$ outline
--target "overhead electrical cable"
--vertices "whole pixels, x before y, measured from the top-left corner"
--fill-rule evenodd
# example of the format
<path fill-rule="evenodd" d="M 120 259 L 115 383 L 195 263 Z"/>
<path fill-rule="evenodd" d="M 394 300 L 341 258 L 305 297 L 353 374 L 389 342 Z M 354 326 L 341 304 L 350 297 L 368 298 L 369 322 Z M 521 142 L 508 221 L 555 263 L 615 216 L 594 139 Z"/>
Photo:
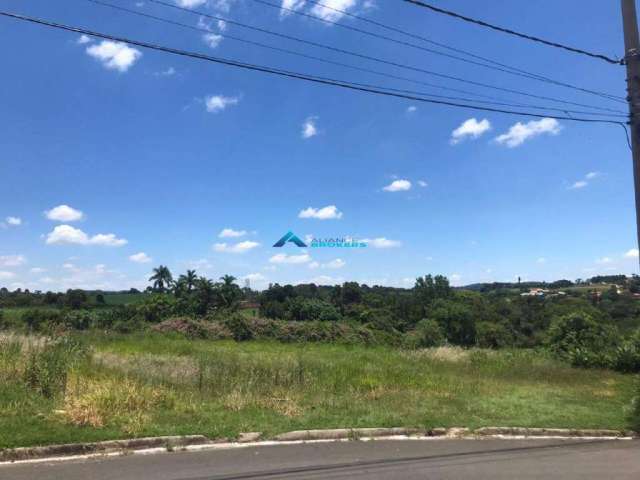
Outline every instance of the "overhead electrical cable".
<path fill-rule="evenodd" d="M 601 54 L 590 52 L 582 49 L 561 44 L 530 35 L 522 33 L 506 28 L 494 25 L 481 20 L 476 19 L 448 10 L 433 5 L 420 0 L 404 0 L 404 1 L 420 7 L 426 8 L 435 12 L 449 16 L 497 31 L 560 49 L 602 60 L 612 64 L 624 65 L 624 59 L 617 59 Z"/>
<path fill-rule="evenodd" d="M 439 105 L 482 111 L 541 118 L 553 118 L 559 120 L 587 123 L 599 123 L 619 125 L 624 125 L 623 122 L 605 119 L 597 119 L 555 115 L 546 115 L 520 111 L 492 108 L 440 100 L 436 100 L 388 91 L 381 87 L 370 88 L 359 86 L 347 81 L 321 77 L 233 60 L 175 48 L 91 30 L 10 12 L 0 11 L 0 16 L 53 28 L 137 46 L 148 49 L 180 56 L 202 60 L 252 71 L 267 73 L 287 78 L 297 79 L 309 82 L 339 87 L 351 90 Z"/>
<path fill-rule="evenodd" d="M 241 38 L 221 32 L 216 34 L 222 37 L 260 47 L 309 59 L 386 77 L 434 87 L 448 89 L 447 87 L 427 83 L 405 77 L 398 76 L 374 70 L 364 68 L 311 55 Z M 569 110 L 561 108 L 524 104 L 490 101 L 439 95 L 431 93 L 385 87 L 388 90 L 419 95 L 429 97 L 468 102 L 473 102 L 497 106 L 504 106 L 573 113 L 587 115 L 597 115 L 611 117 L 629 117 L 623 113 L 605 113 L 580 110 Z M 117 5 L 99 0 L 85 0 L 95 4 L 152 20 L 161 22 L 187 29 L 205 33 L 212 33 L 209 29 L 179 22 Z M 452 89 L 456 91 L 474 95 L 474 93 Z M 369 84 L 358 83 L 357 85 L 371 87 Z"/>
<path fill-rule="evenodd" d="M 308 2 L 324 8 L 380 27 L 407 35 L 414 38 L 418 38 L 425 42 L 481 60 L 481 62 L 471 60 L 424 47 L 419 45 L 365 30 L 321 17 L 312 13 L 304 12 L 297 8 L 287 7 L 265 0 L 253 0 L 254 2 L 289 13 L 309 18 L 328 24 L 377 38 L 453 59 L 475 65 L 522 77 L 544 82 L 594 95 L 614 101 L 627 102 L 623 97 L 581 87 L 549 78 L 544 76 L 519 69 L 458 49 L 453 48 L 441 43 L 415 35 L 409 34 L 399 29 L 385 25 L 325 4 L 312 0 Z"/>
<path fill-rule="evenodd" d="M 626 113 L 622 111 L 613 109 L 555 98 L 487 84 L 424 69 L 374 57 L 364 54 L 316 42 L 254 26 L 245 24 L 240 22 L 198 10 L 187 8 L 161 0 L 146 0 L 152 3 L 162 5 L 169 8 L 175 9 L 199 16 L 216 20 L 221 20 L 227 23 L 282 38 L 352 56 L 404 69 L 421 73 L 428 75 L 482 87 L 513 94 L 519 95 L 571 105 L 616 113 Z"/>

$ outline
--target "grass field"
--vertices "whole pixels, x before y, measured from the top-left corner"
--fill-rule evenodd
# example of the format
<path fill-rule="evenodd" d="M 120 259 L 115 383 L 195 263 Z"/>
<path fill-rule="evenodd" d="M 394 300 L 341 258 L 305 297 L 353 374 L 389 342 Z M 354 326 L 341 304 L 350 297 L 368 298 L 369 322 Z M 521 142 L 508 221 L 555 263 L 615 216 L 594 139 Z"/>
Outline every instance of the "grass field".
<path fill-rule="evenodd" d="M 258 342 L 196 341 L 158 335 L 102 336 L 91 335 L 84 338 L 91 346 L 90 356 L 69 367 L 62 393 L 48 398 L 38 390 L 37 374 L 43 374 L 45 380 L 55 373 L 55 368 L 41 367 L 32 355 L 42 347 L 29 345 L 29 341 L 4 340 L 0 357 L 0 448 L 153 435 L 202 434 L 215 438 L 236 436 L 240 431 L 263 431 L 267 436 L 294 429 L 387 426 L 433 427 L 438 426 L 521 426 L 542 427 L 627 428 L 625 413 L 633 394 L 635 377 L 602 370 L 578 370 L 531 351 L 490 351 L 449 348 L 409 352 L 390 349 L 311 344 L 285 344 Z"/>

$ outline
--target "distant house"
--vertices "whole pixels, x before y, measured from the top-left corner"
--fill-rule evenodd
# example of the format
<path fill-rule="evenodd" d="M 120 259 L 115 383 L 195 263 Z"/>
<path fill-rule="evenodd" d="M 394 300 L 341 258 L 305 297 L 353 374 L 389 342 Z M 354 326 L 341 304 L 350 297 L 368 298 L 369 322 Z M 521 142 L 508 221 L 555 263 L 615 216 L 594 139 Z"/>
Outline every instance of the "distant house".
<path fill-rule="evenodd" d="M 548 290 L 540 288 L 532 288 L 528 291 L 530 292 L 526 292 L 519 294 L 522 296 L 534 296 L 543 297 L 550 292 Z"/>

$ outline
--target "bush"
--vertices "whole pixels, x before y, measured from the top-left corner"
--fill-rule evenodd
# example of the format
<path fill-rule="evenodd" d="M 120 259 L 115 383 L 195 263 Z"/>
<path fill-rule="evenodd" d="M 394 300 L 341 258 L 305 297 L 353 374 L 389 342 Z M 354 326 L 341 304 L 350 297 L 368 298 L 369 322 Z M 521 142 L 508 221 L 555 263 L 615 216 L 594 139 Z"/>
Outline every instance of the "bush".
<path fill-rule="evenodd" d="M 140 317 L 142 321 L 149 323 L 157 323 L 169 317 L 175 313 L 176 301 L 172 296 L 168 295 L 156 294 L 148 297 L 141 303 L 135 307 L 136 314 Z"/>
<path fill-rule="evenodd" d="M 442 346 L 447 342 L 443 331 L 440 325 L 436 320 L 430 319 L 423 319 L 416 326 L 415 334 L 416 346 L 419 347 L 426 348 Z"/>
<path fill-rule="evenodd" d="M 555 318 L 552 323 L 547 336 L 547 346 L 555 354 L 570 361 L 571 365 L 585 367 L 609 367 L 613 364 L 614 352 L 619 344 L 619 335 L 614 327 L 601 321 L 597 321 L 587 312 L 575 312 Z"/>
<path fill-rule="evenodd" d="M 513 337 L 504 325 L 498 323 L 486 322 L 479 322 L 476 326 L 476 341 L 478 346 L 482 348 L 490 348 L 494 349 L 507 347 L 513 343 Z"/>
<path fill-rule="evenodd" d="M 70 311 L 64 314 L 62 321 L 66 327 L 71 329 L 78 330 L 87 330 L 92 324 L 92 317 L 90 311 L 81 311 Z"/>
<path fill-rule="evenodd" d="M 640 372 L 640 329 L 632 337 L 627 340 L 619 347 L 615 351 L 612 365 L 615 370 L 628 373 Z"/>
<path fill-rule="evenodd" d="M 225 325 L 218 322 L 210 322 L 199 320 L 195 320 L 190 317 L 172 317 L 152 327 L 152 330 L 161 333 L 169 333 L 171 332 L 186 336 L 188 338 L 213 339 L 226 339 L 234 337 L 231 332 Z"/>
<path fill-rule="evenodd" d="M 250 321 L 241 314 L 237 313 L 230 316 L 224 323 L 231 333 L 234 340 L 239 341 L 244 341 L 251 340 L 254 336 L 251 326 Z"/>
<path fill-rule="evenodd" d="M 630 428 L 636 432 L 640 433 L 640 382 L 638 382 L 637 393 L 631 404 L 631 409 L 629 415 L 629 424 Z"/>
<path fill-rule="evenodd" d="M 59 325 L 62 320 L 62 313 L 56 310 L 40 309 L 29 309 L 22 313 L 21 320 L 30 332 L 37 332 Z"/>

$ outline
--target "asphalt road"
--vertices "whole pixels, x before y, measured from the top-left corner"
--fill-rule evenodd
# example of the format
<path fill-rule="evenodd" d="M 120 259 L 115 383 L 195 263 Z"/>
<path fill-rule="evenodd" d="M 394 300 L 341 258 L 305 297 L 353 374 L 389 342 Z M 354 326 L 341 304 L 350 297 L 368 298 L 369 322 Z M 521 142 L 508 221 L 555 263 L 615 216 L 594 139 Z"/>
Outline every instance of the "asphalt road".
<path fill-rule="evenodd" d="M 56 480 L 139 480 L 302 479 L 475 479 L 555 479 L 572 480 L 599 479 L 640 480 L 640 441 L 508 440 L 484 440 L 386 441 L 378 440 L 366 442 L 351 442 L 252 447 L 230 450 L 166 453 L 151 455 L 135 455 L 83 460 L 60 463 L 0 466 L 0 479 L 23 480 Z"/>

